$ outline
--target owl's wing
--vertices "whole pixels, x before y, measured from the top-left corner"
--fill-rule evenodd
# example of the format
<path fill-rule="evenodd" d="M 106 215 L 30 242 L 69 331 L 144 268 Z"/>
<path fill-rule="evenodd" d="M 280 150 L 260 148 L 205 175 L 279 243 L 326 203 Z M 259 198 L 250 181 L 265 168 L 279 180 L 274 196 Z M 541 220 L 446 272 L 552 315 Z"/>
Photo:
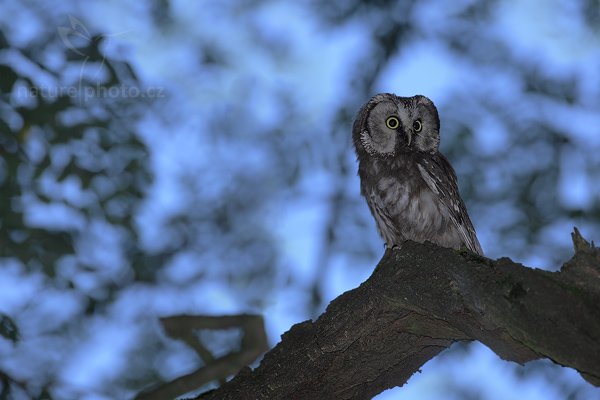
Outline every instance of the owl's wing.
<path fill-rule="evenodd" d="M 367 203 L 376 221 L 377 228 L 384 241 L 388 246 L 392 246 L 405 239 L 402 234 L 398 229 L 393 217 L 389 213 L 387 210 L 388 208 L 379 194 L 375 190 L 367 191 L 366 190 L 362 193 L 368 193 L 366 196 Z"/>
<path fill-rule="evenodd" d="M 448 210 L 451 219 L 468 249 L 478 254 L 484 255 L 463 201 L 459 193 L 455 171 L 447 159 L 440 152 L 431 157 L 423 158 L 418 161 L 418 168 L 422 177 L 431 191 L 437 194 L 440 200 Z"/>

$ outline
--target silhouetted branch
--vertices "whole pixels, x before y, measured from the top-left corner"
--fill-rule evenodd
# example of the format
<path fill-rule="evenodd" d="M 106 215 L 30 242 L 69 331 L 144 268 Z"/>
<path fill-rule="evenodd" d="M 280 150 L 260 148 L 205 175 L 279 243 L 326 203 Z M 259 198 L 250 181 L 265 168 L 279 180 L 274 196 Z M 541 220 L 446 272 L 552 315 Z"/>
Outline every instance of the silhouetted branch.
<path fill-rule="evenodd" d="M 588 243 L 576 231 L 572 234 L 577 253 L 558 273 L 523 267 L 507 258 L 494 261 L 466 252 L 443 248 L 431 244 L 405 243 L 400 250 L 387 250 L 371 277 L 359 287 L 343 294 L 333 301 L 316 322 L 306 321 L 295 325 L 283 335 L 280 343 L 265 355 L 259 367 L 254 370 L 245 368 L 230 382 L 197 398 L 204 399 L 368 399 L 388 388 L 402 385 L 426 362 L 456 341 L 477 340 L 487 345 L 502 358 L 521 363 L 540 358 L 548 358 L 561 365 L 574 368 L 593 384 L 600 387 L 600 251 Z"/>
<path fill-rule="evenodd" d="M 168 383 L 139 394 L 135 399 L 142 400 L 158 400 L 171 399 L 194 390 L 211 381 L 219 381 L 223 382 L 226 377 L 236 374 L 241 368 L 251 363 L 268 348 L 263 318 L 257 315 L 242 315 L 228 316 L 192 316 L 184 315 L 161 318 L 161 322 L 167 334 L 174 338 L 182 340 L 196 351 L 204 361 L 205 365 L 194 372 L 176 379 Z M 240 328 L 244 331 L 240 350 L 216 359 L 198 340 L 193 331 L 200 330 L 220 330 Z"/>

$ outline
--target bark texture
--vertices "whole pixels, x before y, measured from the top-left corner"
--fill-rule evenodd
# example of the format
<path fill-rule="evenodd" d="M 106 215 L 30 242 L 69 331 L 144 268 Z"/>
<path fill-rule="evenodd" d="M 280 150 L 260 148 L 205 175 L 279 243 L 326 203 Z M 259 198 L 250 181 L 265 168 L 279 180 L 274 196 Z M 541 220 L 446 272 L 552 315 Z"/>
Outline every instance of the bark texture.
<path fill-rule="evenodd" d="M 431 244 L 405 243 L 400 250 L 387 250 L 371 277 L 357 288 L 339 296 L 315 322 L 307 321 L 295 325 L 283 335 L 280 343 L 265 355 L 259 367 L 253 370 L 245 368 L 231 381 L 217 389 L 200 395 L 199 399 L 369 399 L 388 388 L 402 385 L 426 362 L 457 341 L 477 340 L 487 345 L 503 359 L 521 363 L 540 358 L 548 358 L 561 365 L 574 368 L 593 384 L 600 387 L 600 252 L 583 240 L 576 231 L 573 236 L 577 254 L 557 273 L 528 268 L 504 258 L 494 261 L 465 252 L 442 248 Z"/>

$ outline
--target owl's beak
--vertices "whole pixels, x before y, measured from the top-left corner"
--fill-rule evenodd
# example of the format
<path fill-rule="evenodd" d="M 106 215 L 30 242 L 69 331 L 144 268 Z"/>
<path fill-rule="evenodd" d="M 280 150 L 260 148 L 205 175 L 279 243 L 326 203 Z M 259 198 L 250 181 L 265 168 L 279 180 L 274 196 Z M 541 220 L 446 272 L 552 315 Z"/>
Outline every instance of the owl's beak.
<path fill-rule="evenodd" d="M 404 133 L 406 134 L 407 138 L 407 146 L 410 147 L 412 139 L 412 134 L 409 132 Z"/>

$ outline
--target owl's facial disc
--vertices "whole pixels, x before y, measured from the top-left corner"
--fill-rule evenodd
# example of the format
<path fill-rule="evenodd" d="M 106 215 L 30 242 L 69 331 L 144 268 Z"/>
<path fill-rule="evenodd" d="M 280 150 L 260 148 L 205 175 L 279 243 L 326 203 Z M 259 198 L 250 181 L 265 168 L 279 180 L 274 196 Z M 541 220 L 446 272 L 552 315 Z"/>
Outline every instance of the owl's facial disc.
<path fill-rule="evenodd" d="M 399 132 L 403 129 L 400 117 L 398 116 L 396 104 L 390 100 L 382 100 L 374 105 L 368 112 L 361 133 L 361 140 L 365 149 L 373 156 L 378 156 L 387 157 L 395 155 L 397 149 Z"/>
<path fill-rule="evenodd" d="M 439 133 L 440 124 L 437 109 L 431 100 L 424 96 L 418 95 L 411 97 L 400 97 L 390 93 L 381 93 L 373 97 L 360 111 L 353 125 L 353 139 L 358 153 L 366 152 L 369 156 L 385 158 L 394 157 L 409 152 L 419 152 L 434 153 L 438 151 L 440 138 Z"/>

